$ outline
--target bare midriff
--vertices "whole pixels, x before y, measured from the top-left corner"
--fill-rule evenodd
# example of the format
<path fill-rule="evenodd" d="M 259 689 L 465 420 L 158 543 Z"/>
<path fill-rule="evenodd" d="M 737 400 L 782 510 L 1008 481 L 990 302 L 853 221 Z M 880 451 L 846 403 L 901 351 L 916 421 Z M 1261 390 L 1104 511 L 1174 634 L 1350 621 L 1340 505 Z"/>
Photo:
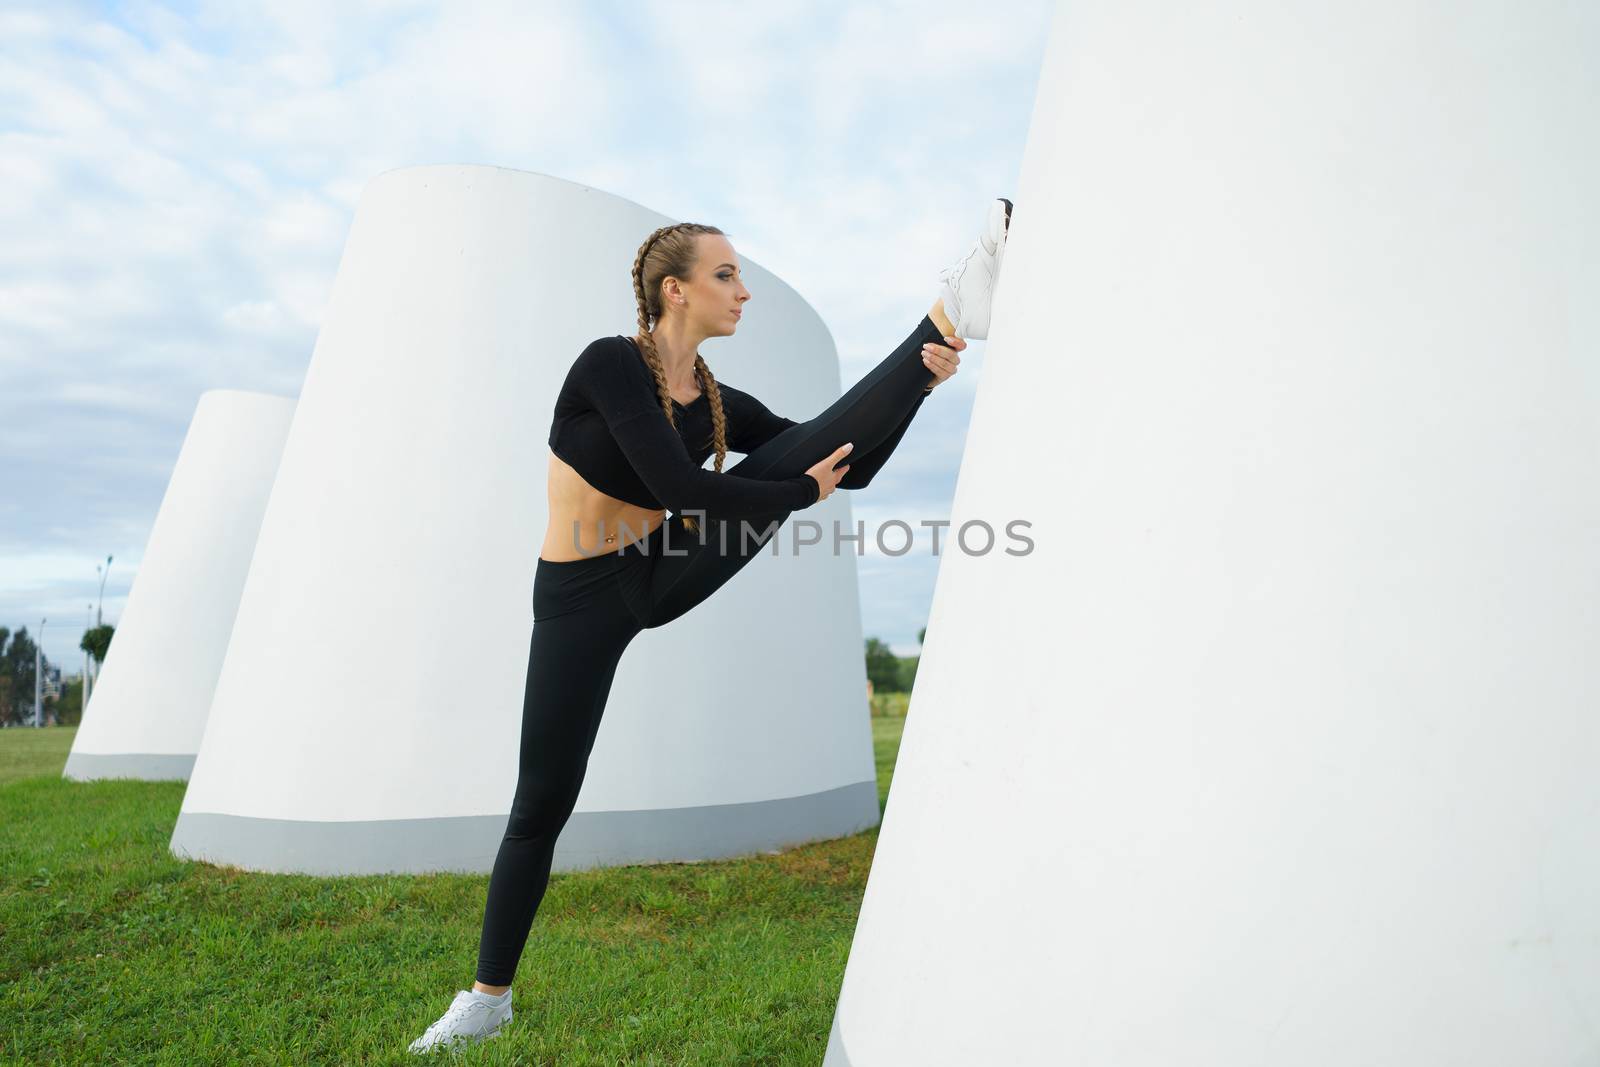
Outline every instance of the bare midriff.
<path fill-rule="evenodd" d="M 656 529 L 665 519 L 667 509 L 652 509 L 629 503 L 595 489 L 573 467 L 551 451 L 549 457 L 547 488 L 549 520 L 540 558 L 553 562 L 567 562 L 591 557 L 604 552 L 614 552 L 622 545 L 640 540 Z"/>

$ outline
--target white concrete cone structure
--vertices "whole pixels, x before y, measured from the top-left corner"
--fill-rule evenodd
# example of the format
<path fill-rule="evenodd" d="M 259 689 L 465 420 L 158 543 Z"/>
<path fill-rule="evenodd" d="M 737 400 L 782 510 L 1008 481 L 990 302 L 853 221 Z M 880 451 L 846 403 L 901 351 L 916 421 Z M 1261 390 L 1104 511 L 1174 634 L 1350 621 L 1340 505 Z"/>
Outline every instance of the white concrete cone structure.
<path fill-rule="evenodd" d="M 258 870 L 331 874 L 491 869 L 513 798 L 532 617 L 530 588 L 547 520 L 548 437 L 555 396 L 577 354 L 596 337 L 632 333 L 637 321 L 629 271 L 641 242 L 670 218 L 613 195 L 548 176 L 494 167 L 447 165 L 391 170 L 370 182 L 360 198 L 268 508 L 200 753 L 170 845 L 174 854 Z M 877 825 L 879 813 L 865 685 L 855 557 L 812 549 L 795 555 L 792 518 L 762 556 L 690 614 L 637 636 L 620 663 L 575 811 L 556 846 L 554 869 L 729 856 L 847 834 Z M 708 341 L 702 350 L 718 376 L 797 420 L 817 414 L 841 394 L 836 347 L 818 314 L 770 272 L 744 258 L 744 276 L 755 297 L 736 336 Z M 850 524 L 847 492 L 804 511 L 805 520 Z"/>
<path fill-rule="evenodd" d="M 953 506 L 952 524 L 1031 519 L 1031 555 L 949 553 L 942 564 L 907 726 L 837 1006 L 825 1067 L 907 1065 L 1579 1064 L 1600 1055 L 1600 784 L 1600 234 L 1600 7 L 1428 1 L 1406 5 L 1063 3 L 1046 47 L 984 370 Z"/>
<path fill-rule="evenodd" d="M 227 389 L 202 392 L 182 444 L 115 635 L 65 765 L 62 777 L 78 780 L 109 778 L 188 779 L 200 744 L 263 515 L 295 407 L 293 398 Z"/>

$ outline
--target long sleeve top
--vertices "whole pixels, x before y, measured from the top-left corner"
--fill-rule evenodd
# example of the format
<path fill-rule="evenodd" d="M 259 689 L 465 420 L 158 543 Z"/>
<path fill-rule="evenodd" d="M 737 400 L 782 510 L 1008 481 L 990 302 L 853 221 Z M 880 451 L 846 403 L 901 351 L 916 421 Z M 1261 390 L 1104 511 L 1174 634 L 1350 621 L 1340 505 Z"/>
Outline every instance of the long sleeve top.
<path fill-rule="evenodd" d="M 708 517 L 739 518 L 807 508 L 821 495 L 817 481 L 806 473 L 784 479 L 758 479 L 707 470 L 702 466 L 713 451 L 709 400 L 704 394 L 686 406 L 673 399 L 676 432 L 661 409 L 652 375 L 631 339 L 620 335 L 593 340 L 574 361 L 558 394 L 547 444 L 598 491 L 644 508 L 704 512 Z M 797 423 L 772 412 L 754 396 L 719 381 L 730 450 L 747 454 Z M 886 460 L 916 412 L 914 407 L 899 427 L 868 455 L 846 457 L 852 468 L 838 485 L 843 488 L 863 488 Z"/>

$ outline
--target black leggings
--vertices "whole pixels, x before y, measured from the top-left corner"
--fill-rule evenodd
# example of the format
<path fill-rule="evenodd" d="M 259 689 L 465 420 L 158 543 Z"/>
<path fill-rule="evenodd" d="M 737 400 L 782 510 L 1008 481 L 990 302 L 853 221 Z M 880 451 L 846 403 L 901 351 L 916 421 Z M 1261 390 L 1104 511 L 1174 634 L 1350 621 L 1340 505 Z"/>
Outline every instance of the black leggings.
<path fill-rule="evenodd" d="M 556 839 L 572 813 L 620 657 L 637 633 L 673 620 L 708 598 L 762 549 L 792 512 L 784 511 L 754 518 L 702 521 L 698 537 L 675 515 L 642 539 L 592 557 L 562 562 L 538 559 L 533 587 L 534 615 L 520 739 L 519 774 L 509 818 L 489 882 L 476 974 L 477 981 L 490 986 L 510 985 L 547 883 Z M 849 440 L 856 455 L 875 448 L 899 425 L 933 377 L 920 355 L 924 342 L 943 343 L 941 331 L 925 315 L 915 330 L 878 365 L 820 415 L 783 431 L 728 470 L 731 475 L 777 480 L 799 475 Z"/>

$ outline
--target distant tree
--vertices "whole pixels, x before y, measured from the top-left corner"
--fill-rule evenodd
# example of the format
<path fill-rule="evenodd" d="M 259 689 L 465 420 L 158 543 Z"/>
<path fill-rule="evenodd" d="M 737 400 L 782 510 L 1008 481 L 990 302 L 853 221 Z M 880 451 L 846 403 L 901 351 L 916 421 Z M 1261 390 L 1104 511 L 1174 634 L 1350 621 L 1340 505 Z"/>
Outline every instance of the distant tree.
<path fill-rule="evenodd" d="M 900 658 L 901 674 L 901 690 L 908 692 L 912 691 L 921 655 Z"/>
<path fill-rule="evenodd" d="M 105 660 L 114 632 L 114 626 L 107 624 L 91 628 L 85 632 L 80 642 L 80 649 L 89 653 L 94 658 L 96 677 L 98 677 L 98 668 Z"/>
<path fill-rule="evenodd" d="M 922 628 L 918 630 L 918 640 L 919 646 L 925 643 L 926 625 Z"/>
<path fill-rule="evenodd" d="M 6 627 L 0 627 L 0 689 L 5 690 L 0 696 L 0 715 L 9 726 L 31 722 L 33 714 L 36 645 L 24 627 L 12 634 Z"/>
<path fill-rule="evenodd" d="M 57 723 L 61 725 L 74 725 L 81 724 L 82 714 L 82 699 L 83 683 L 81 677 L 76 680 L 68 680 L 63 682 L 60 696 L 52 703 L 52 711 Z"/>
<path fill-rule="evenodd" d="M 899 660 L 884 642 L 875 637 L 868 637 L 865 643 L 866 673 L 875 693 L 902 691 L 901 668 Z"/>

